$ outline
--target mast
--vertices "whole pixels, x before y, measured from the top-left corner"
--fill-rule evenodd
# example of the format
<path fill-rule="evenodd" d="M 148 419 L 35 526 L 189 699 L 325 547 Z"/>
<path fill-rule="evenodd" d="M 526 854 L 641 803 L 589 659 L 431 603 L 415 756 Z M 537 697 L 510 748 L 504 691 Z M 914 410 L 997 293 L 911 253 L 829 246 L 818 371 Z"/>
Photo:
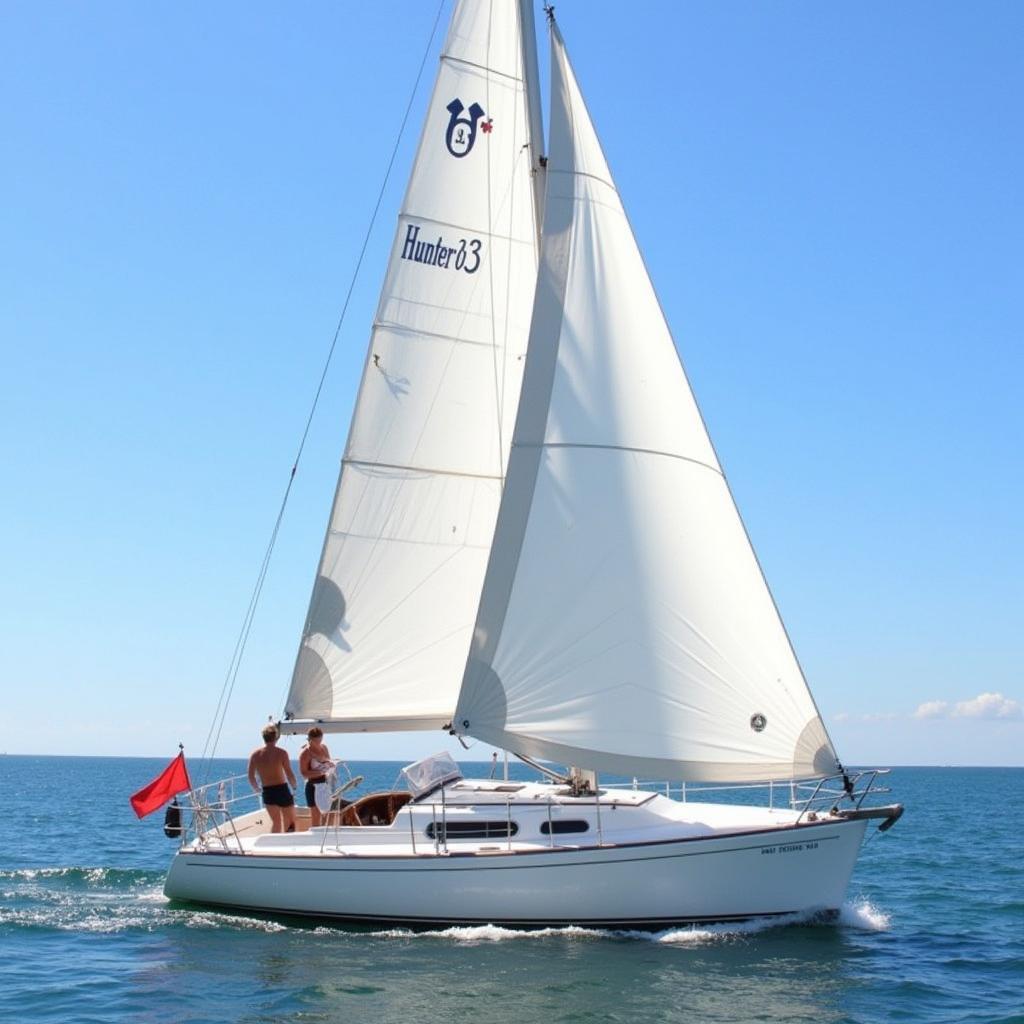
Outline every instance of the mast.
<path fill-rule="evenodd" d="M 529 151 L 538 247 L 540 243 L 543 218 L 544 196 L 546 184 L 545 161 L 542 151 L 544 147 L 543 118 L 542 112 L 537 43 L 532 0 L 520 0 L 519 9 L 526 102 L 529 127 Z"/>

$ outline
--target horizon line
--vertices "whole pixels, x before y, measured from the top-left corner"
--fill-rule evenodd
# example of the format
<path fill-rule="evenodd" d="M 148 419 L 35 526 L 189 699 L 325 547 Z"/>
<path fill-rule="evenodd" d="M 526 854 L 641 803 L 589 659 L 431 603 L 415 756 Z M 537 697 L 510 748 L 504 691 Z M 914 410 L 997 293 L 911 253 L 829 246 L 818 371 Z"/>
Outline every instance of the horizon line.
<path fill-rule="evenodd" d="M 55 759 L 74 758 L 116 760 L 159 760 L 169 755 L 163 754 L 136 755 L 94 754 L 37 754 L 0 751 L 0 757 Z M 912 768 L 1001 769 L 1024 769 L 1024 764 L 1017 764 L 915 763 L 897 764 L 884 765 L 891 770 Z M 389 764 L 406 762 L 409 758 L 350 758 L 351 763 L 380 764 Z M 213 761 L 245 761 L 248 755 L 222 755 L 209 759 Z M 466 759 L 466 763 L 489 763 L 492 758 L 485 758 L 481 760 Z M 852 767 L 864 768 L 865 764 L 854 762 Z M 202 761 L 207 759 L 198 756 L 197 760 Z M 604 773 L 613 775 L 617 773 Z"/>

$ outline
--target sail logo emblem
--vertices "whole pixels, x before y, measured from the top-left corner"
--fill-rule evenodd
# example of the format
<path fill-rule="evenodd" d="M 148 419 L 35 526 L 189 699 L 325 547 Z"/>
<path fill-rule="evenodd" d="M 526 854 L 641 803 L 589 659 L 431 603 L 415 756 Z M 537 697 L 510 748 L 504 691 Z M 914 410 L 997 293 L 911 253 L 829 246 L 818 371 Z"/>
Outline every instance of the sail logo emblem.
<path fill-rule="evenodd" d="M 451 155 L 461 159 L 471 151 L 476 140 L 478 127 L 486 134 L 492 130 L 492 121 L 488 120 L 480 125 L 480 119 L 484 117 L 486 111 L 475 101 L 467 110 L 459 99 L 455 98 L 446 107 L 451 116 L 446 130 L 445 141 L 446 147 Z M 462 116 L 464 112 L 469 116 Z"/>

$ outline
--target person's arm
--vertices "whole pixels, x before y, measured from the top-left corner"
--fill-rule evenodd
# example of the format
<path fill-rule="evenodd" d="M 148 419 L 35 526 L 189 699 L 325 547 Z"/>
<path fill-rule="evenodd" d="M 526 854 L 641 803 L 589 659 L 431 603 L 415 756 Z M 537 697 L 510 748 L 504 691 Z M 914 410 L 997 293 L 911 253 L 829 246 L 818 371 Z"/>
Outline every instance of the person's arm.
<path fill-rule="evenodd" d="M 283 761 L 283 765 L 286 776 L 290 783 L 293 789 L 297 789 L 297 782 L 290 763 L 290 758 L 287 752 L 283 750 L 280 751 Z"/>
<path fill-rule="evenodd" d="M 300 752 L 299 761 L 299 770 L 301 775 L 308 780 L 312 775 L 310 764 L 312 757 L 311 752 L 307 746 Z"/>
<path fill-rule="evenodd" d="M 259 792 L 260 788 L 256 780 L 256 755 L 255 752 L 250 756 L 248 767 L 248 780 L 254 791 Z"/>

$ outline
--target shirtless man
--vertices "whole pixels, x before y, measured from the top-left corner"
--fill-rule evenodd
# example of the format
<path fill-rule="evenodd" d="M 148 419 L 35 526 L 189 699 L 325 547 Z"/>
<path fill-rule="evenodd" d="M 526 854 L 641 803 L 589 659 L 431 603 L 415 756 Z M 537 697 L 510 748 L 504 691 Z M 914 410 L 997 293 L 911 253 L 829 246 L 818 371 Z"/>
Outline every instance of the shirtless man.
<path fill-rule="evenodd" d="M 257 775 L 262 786 L 263 803 L 271 817 L 273 833 L 290 832 L 294 831 L 296 815 L 293 796 L 288 784 L 293 788 L 297 785 L 290 763 L 288 752 L 276 746 L 279 735 L 277 727 L 269 723 L 262 731 L 264 746 L 253 751 L 249 759 L 248 776 L 250 784 L 256 792 L 260 792 L 261 786 L 257 784 Z"/>

